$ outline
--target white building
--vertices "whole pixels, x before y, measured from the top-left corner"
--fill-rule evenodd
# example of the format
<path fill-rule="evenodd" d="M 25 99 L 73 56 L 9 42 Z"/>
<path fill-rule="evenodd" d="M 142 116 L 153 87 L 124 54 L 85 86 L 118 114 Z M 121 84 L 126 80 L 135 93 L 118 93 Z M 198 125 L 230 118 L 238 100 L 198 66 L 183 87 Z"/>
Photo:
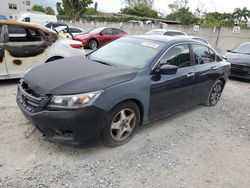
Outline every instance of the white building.
<path fill-rule="evenodd" d="M 22 12 L 24 12 L 31 11 L 32 7 L 32 0 L 0 0 L 1 1 L 0 10 L 0 15 L 4 15 L 7 19 L 17 19 L 18 15 Z"/>

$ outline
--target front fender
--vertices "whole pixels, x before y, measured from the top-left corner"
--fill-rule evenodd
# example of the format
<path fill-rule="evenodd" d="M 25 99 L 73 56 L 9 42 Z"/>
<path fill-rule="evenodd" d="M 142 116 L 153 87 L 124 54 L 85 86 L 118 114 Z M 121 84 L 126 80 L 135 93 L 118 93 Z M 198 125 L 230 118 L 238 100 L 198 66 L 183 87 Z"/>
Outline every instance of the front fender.
<path fill-rule="evenodd" d="M 129 81 L 118 84 L 105 89 L 104 88 L 104 92 L 97 100 L 93 105 L 104 110 L 108 112 L 118 104 L 124 101 L 129 100 L 134 100 L 138 101 L 142 105 L 143 115 L 143 122 L 145 122 L 148 120 L 148 116 L 150 91 L 150 80 L 149 76 L 137 75 L 134 79 Z"/>

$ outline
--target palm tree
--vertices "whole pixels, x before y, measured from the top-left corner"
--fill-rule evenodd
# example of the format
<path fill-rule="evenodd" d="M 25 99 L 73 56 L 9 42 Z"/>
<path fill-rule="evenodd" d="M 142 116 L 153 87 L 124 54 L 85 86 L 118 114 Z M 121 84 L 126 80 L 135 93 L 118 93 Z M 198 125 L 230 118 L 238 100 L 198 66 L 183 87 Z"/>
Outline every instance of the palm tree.
<path fill-rule="evenodd" d="M 237 8 L 235 9 L 232 15 L 233 15 L 234 19 L 238 20 L 239 22 L 240 24 L 243 18 L 244 22 L 248 22 L 248 18 L 250 17 L 250 10 L 248 10 L 245 6 L 243 9 Z"/>

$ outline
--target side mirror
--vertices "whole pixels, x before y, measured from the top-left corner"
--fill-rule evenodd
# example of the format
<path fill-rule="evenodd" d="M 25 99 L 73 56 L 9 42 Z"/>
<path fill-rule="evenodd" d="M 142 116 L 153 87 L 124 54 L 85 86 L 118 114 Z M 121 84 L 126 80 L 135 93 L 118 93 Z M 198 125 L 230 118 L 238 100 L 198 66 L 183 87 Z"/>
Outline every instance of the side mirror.
<path fill-rule="evenodd" d="M 227 52 L 231 52 L 231 50 L 227 50 Z"/>
<path fill-rule="evenodd" d="M 163 64 L 160 68 L 160 73 L 166 75 L 173 75 L 177 73 L 178 67 L 173 65 L 169 65 Z"/>

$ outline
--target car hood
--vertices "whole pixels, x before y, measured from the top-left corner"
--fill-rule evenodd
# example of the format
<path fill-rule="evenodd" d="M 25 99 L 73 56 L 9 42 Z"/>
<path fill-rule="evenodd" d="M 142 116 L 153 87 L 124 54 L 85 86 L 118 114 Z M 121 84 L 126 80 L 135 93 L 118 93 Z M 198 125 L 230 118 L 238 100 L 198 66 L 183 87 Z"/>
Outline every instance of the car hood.
<path fill-rule="evenodd" d="M 242 64 L 249 65 L 250 67 L 250 55 L 245 54 L 231 53 L 229 52 L 225 54 L 226 57 L 228 62 L 235 64 Z"/>
<path fill-rule="evenodd" d="M 82 57 L 83 56 L 78 56 L 55 61 L 35 67 L 28 72 L 23 78 L 23 80 L 29 87 L 31 89 L 38 93 L 46 95 L 47 94 L 62 95 L 71 94 L 75 94 L 93 91 L 104 89 L 111 86 L 133 79 L 136 75 L 137 71 L 134 69 L 106 65 L 95 62 Z"/>

